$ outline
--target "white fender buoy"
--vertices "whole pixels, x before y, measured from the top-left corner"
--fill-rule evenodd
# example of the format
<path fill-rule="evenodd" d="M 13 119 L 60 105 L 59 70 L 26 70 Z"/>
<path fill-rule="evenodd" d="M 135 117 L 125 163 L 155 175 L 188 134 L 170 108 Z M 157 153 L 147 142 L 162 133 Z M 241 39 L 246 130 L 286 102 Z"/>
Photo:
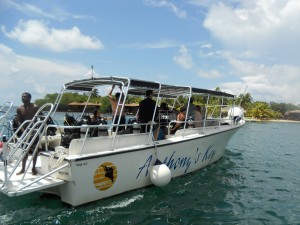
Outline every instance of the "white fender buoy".
<path fill-rule="evenodd" d="M 150 171 L 150 179 L 153 184 L 159 187 L 166 186 L 171 180 L 171 172 L 167 165 L 163 164 L 154 164 Z"/>

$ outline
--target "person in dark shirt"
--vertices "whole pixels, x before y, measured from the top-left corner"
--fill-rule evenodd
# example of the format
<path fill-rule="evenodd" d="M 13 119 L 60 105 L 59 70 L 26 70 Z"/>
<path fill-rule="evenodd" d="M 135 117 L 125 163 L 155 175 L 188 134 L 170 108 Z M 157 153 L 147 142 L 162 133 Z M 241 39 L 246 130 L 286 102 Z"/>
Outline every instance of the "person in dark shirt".
<path fill-rule="evenodd" d="M 93 113 L 93 115 L 91 119 L 92 119 L 92 122 L 96 122 L 96 121 L 100 120 L 101 116 L 100 111 L 100 106 L 95 106 Z"/>
<path fill-rule="evenodd" d="M 145 96 L 146 94 L 146 98 L 139 103 L 139 115 L 138 113 L 140 123 L 144 124 L 152 121 L 153 117 L 155 111 L 156 103 L 152 98 L 153 98 L 153 91 L 151 90 L 147 90 Z M 141 125 L 141 133 L 145 133 L 146 131 L 146 126 L 147 128 L 147 132 L 149 132 L 150 128 L 150 126 L 145 125 Z M 157 116 L 155 116 L 154 121 L 156 117 Z"/>

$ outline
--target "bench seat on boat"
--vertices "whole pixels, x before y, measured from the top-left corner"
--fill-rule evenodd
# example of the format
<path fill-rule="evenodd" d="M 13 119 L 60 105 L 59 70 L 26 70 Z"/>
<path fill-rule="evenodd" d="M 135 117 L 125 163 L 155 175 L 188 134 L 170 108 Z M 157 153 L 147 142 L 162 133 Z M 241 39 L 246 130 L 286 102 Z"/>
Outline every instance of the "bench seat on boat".
<path fill-rule="evenodd" d="M 70 144 L 69 149 L 69 155 L 78 155 L 96 153 L 105 151 L 118 150 L 116 149 L 132 148 L 136 146 L 144 145 L 148 143 L 149 134 L 143 133 L 138 134 L 118 135 L 117 135 L 114 142 L 114 136 L 104 136 L 92 138 L 89 138 L 84 141 L 84 139 L 73 139 Z"/>
<path fill-rule="evenodd" d="M 202 132 L 203 128 L 199 127 L 200 128 L 194 128 L 184 129 L 186 130 L 182 129 L 177 130 L 174 136 L 190 135 L 191 134 L 198 134 Z"/>

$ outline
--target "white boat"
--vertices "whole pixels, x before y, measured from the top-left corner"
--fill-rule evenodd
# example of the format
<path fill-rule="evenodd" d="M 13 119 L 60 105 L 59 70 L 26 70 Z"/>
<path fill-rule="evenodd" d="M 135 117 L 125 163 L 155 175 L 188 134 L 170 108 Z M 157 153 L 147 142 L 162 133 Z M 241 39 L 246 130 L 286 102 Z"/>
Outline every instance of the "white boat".
<path fill-rule="evenodd" d="M 46 104 L 40 108 L 33 120 L 24 122 L 22 126 L 29 124 L 20 138 L 14 134 L 4 144 L 5 158 L 0 172 L 1 192 L 9 196 L 17 196 L 38 191 L 52 193 L 60 196 L 62 201 L 74 206 L 79 205 L 150 185 L 163 186 L 168 184 L 174 178 L 197 170 L 217 161 L 224 155 L 226 146 L 229 140 L 244 123 L 243 111 L 237 109 L 234 105 L 234 95 L 222 92 L 184 86 L 167 85 L 156 82 L 118 77 L 102 77 L 78 80 L 64 84 L 54 104 Z M 124 96 L 124 102 L 117 102 L 123 112 L 126 98 L 133 95 L 144 96 L 146 90 L 152 90 L 156 101 L 156 111 L 160 113 L 159 118 L 164 118 L 164 123 L 160 120 L 150 122 L 150 133 L 139 133 L 140 124 L 132 119 L 125 125 L 126 130 L 118 132 L 123 125 L 116 125 L 116 132 L 112 132 L 112 124 L 90 124 L 89 120 L 71 121 L 67 117 L 64 125 L 52 125 L 48 123 L 50 117 L 54 117 L 63 95 L 72 92 L 87 93 L 91 94 L 97 89 L 106 91 L 113 85 L 121 86 Z M 173 121 L 167 119 L 174 118 L 174 105 L 169 107 L 169 111 L 159 111 L 158 106 L 163 102 L 185 98 L 189 99 L 197 96 L 205 102 L 203 106 L 201 127 L 193 127 L 196 121 L 185 119 L 180 129 L 174 134 L 170 134 L 170 128 Z M 39 153 L 37 169 L 38 174 L 33 176 L 30 169 L 32 161 L 29 156 L 25 173 L 21 175 L 16 175 L 23 157 L 29 150 L 36 138 L 40 141 L 35 150 L 42 148 Z M 157 125 L 165 126 L 166 134 L 163 139 L 155 133 Z M 86 118 L 86 107 L 82 111 L 81 118 Z M 56 134 L 50 134 L 49 129 L 56 129 Z"/>

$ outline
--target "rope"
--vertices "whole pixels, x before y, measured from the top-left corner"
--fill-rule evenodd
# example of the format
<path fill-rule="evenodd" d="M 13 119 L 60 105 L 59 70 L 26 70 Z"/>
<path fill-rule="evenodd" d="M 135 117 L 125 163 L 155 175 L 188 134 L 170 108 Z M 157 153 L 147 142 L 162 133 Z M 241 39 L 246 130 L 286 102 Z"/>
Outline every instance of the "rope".
<path fill-rule="evenodd" d="M 64 153 L 62 154 L 58 154 L 55 152 L 51 154 L 49 158 L 48 165 L 48 171 L 51 171 L 58 167 L 63 161 L 66 157 L 68 155 Z M 55 156 L 58 156 L 58 158 L 55 164 L 52 163 L 54 162 L 52 162 Z"/>
<path fill-rule="evenodd" d="M 154 153 L 156 158 L 156 162 L 155 160 L 154 165 L 158 165 L 163 164 L 158 158 L 158 152 L 157 145 L 154 135 L 153 131 L 152 134 L 152 139 L 154 146 Z"/>

